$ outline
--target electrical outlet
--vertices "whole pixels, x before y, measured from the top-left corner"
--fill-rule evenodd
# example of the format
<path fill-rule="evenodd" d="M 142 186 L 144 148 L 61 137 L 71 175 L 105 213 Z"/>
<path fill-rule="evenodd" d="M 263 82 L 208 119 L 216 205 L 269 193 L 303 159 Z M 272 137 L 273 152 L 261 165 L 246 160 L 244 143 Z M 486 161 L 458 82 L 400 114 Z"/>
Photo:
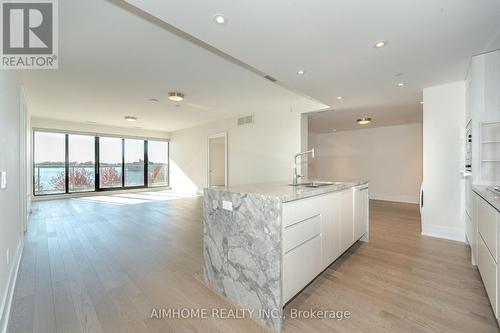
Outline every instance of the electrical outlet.
<path fill-rule="evenodd" d="M 7 175 L 5 171 L 1 171 L 3 172 L 0 172 L 0 189 L 5 189 L 7 186 Z"/>
<path fill-rule="evenodd" d="M 233 209 L 233 207 L 232 202 L 228 201 L 224 201 L 224 200 L 222 201 L 223 205 L 223 209 L 225 210 L 232 211 Z"/>
<path fill-rule="evenodd" d="M 6 257 L 7 267 L 10 263 L 10 248 L 7 248 L 6 253 Z"/>

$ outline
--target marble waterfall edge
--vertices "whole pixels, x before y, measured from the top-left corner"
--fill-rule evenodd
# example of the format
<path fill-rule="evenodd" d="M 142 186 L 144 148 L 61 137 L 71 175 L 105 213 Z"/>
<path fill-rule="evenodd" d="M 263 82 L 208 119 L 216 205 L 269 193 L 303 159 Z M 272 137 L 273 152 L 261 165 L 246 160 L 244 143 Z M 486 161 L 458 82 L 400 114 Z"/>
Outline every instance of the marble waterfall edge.
<path fill-rule="evenodd" d="M 252 317 L 263 321 L 278 332 L 282 329 L 282 277 L 281 200 L 276 197 L 244 193 L 237 193 L 217 190 L 205 189 L 203 203 L 203 247 L 204 265 L 203 269 L 204 281 L 210 288 L 223 295 L 243 309 L 252 310 Z M 223 209 L 223 201 L 232 202 L 232 211 Z"/>

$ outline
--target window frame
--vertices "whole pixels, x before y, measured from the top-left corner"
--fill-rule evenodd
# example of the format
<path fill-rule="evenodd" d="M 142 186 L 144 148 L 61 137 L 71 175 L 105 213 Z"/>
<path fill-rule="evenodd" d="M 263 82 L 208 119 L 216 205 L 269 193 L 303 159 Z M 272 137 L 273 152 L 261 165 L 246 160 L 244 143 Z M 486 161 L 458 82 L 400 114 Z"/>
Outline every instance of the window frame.
<path fill-rule="evenodd" d="M 170 140 L 161 138 L 143 137 L 128 136 L 96 133 L 75 131 L 67 131 L 54 129 L 38 128 L 33 127 L 32 132 L 32 193 L 34 197 L 54 196 L 77 195 L 99 192 L 117 191 L 134 189 L 159 188 L 170 188 Z M 65 135 L 65 185 L 65 192 L 55 193 L 49 193 L 45 194 L 35 193 L 35 140 L 35 132 L 57 133 Z M 94 169 L 94 183 L 95 188 L 93 191 L 77 192 L 73 192 L 69 191 L 69 135 L 85 135 L 94 137 L 95 150 Z M 122 145 L 122 182 L 121 187 L 107 188 L 101 188 L 100 183 L 100 146 L 99 142 L 101 137 L 107 137 L 121 139 Z M 134 186 L 125 186 L 125 139 L 139 140 L 144 141 L 144 185 Z M 158 141 L 167 143 L 167 185 L 150 185 L 148 177 L 149 164 L 148 157 L 148 141 Z"/>

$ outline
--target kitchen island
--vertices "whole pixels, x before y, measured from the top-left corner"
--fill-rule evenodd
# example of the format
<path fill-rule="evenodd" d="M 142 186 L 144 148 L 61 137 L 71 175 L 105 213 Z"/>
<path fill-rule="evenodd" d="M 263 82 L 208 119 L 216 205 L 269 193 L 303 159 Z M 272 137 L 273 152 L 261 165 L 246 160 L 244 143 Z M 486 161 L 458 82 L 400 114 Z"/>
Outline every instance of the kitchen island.
<path fill-rule="evenodd" d="M 221 188 L 209 188 L 204 190 L 203 209 L 203 249 L 204 265 L 203 270 L 204 280 L 207 285 L 274 329 L 280 332 L 283 322 L 283 306 L 359 239 L 368 241 L 368 184 L 365 180 L 317 187 L 291 186 L 285 183 L 268 183 Z"/>

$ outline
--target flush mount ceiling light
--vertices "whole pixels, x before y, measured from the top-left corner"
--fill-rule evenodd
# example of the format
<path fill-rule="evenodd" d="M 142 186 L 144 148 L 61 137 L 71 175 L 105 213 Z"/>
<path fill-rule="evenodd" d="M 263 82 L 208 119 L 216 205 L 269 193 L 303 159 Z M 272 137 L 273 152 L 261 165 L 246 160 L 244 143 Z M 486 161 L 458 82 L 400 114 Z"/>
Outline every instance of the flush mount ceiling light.
<path fill-rule="evenodd" d="M 361 118 L 358 118 L 356 122 L 361 125 L 366 125 L 370 123 L 372 119 L 369 117 L 365 117 Z"/>
<path fill-rule="evenodd" d="M 388 44 L 388 42 L 383 40 L 379 40 L 381 41 L 377 41 L 374 45 L 373 47 L 376 48 L 382 48 Z"/>
<path fill-rule="evenodd" d="M 344 97 L 343 96 L 339 96 L 338 95 L 337 100 L 343 100 Z"/>
<path fill-rule="evenodd" d="M 125 116 L 124 119 L 130 122 L 134 122 L 137 121 L 137 118 L 132 116 Z"/>
<path fill-rule="evenodd" d="M 404 82 L 401 82 L 397 83 L 398 88 L 399 87 L 403 87 L 407 85 L 408 84 Z"/>
<path fill-rule="evenodd" d="M 169 96 L 168 98 L 173 101 L 178 102 L 183 101 L 184 99 L 184 94 L 179 92 L 169 92 Z"/>
<path fill-rule="evenodd" d="M 223 16 L 225 15 L 220 14 L 216 14 L 213 18 L 214 22 L 219 25 L 223 25 L 227 24 L 227 19 Z"/>
<path fill-rule="evenodd" d="M 304 75 L 305 74 L 305 70 L 301 70 L 303 69 L 297 71 L 298 76 L 299 75 Z"/>

